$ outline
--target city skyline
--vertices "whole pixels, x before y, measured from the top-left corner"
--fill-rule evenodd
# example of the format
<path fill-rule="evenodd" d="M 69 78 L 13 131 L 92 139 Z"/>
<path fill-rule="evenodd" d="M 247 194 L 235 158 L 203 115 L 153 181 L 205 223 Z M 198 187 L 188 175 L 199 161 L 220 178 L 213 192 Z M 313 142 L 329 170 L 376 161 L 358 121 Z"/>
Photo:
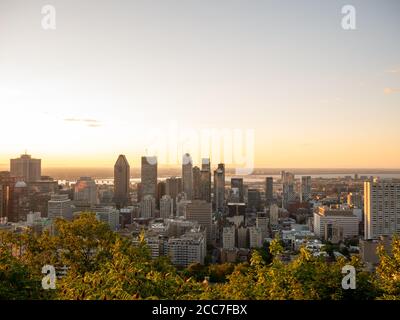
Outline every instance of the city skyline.
<path fill-rule="evenodd" d="M 345 30 L 341 27 L 342 3 L 309 1 L 295 2 L 255 1 L 249 6 L 236 1 L 168 2 L 157 1 L 153 3 L 122 1 L 115 5 L 108 1 L 89 1 L 77 10 L 72 3 L 54 2 L 57 13 L 57 29 L 52 31 L 44 31 L 40 25 L 40 1 L 25 2 L 5 0 L 0 3 L 0 36 L 4 35 L 0 48 L 0 98 L 1 114 L 11 120 L 2 122 L 3 131 L 11 133 L 7 139 L 3 139 L 0 151 L 0 170 L 6 169 L 9 159 L 22 154 L 24 150 L 44 160 L 43 167 L 108 167 L 113 165 L 116 154 L 125 154 L 137 168 L 142 154 L 154 146 L 154 139 L 167 133 L 171 124 L 183 132 L 192 129 L 198 134 L 205 129 L 254 130 L 254 167 L 262 168 L 400 168 L 399 128 L 400 45 L 397 40 L 400 23 L 396 15 L 400 8 L 399 1 L 385 1 L 385 6 L 373 0 L 352 2 L 357 14 L 357 30 Z M 184 141 L 179 153 L 195 153 L 191 142 Z"/>

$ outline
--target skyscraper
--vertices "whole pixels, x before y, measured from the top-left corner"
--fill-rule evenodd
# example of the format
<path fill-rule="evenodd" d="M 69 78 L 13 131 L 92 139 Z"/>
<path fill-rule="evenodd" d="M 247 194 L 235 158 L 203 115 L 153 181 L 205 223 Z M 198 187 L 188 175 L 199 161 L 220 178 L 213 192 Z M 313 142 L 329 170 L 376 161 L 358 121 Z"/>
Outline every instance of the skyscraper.
<path fill-rule="evenodd" d="M 20 158 L 12 159 L 10 161 L 10 169 L 11 175 L 19 178 L 26 182 L 40 181 L 41 177 L 41 159 L 33 159 L 29 154 L 25 154 L 20 156 Z"/>
<path fill-rule="evenodd" d="M 185 218 L 190 221 L 194 221 L 205 228 L 207 237 L 207 241 L 211 240 L 212 217 L 212 205 L 203 200 L 194 200 L 191 202 L 187 203 L 186 208 L 186 214 Z"/>
<path fill-rule="evenodd" d="M 281 174 L 282 188 L 283 192 L 282 197 L 282 206 L 283 208 L 287 208 L 288 204 L 296 199 L 296 194 L 294 188 L 294 183 L 295 177 L 293 173 L 282 171 Z"/>
<path fill-rule="evenodd" d="M 209 202 L 211 202 L 211 174 L 210 163 L 210 159 L 206 158 L 202 158 L 202 165 L 200 174 L 201 178 L 200 199 Z"/>
<path fill-rule="evenodd" d="M 195 166 L 194 168 L 193 166 L 193 199 L 201 200 L 201 171 L 199 167 Z"/>
<path fill-rule="evenodd" d="M 141 192 L 142 197 L 149 195 L 153 196 L 155 199 L 157 196 L 157 157 L 153 156 L 149 157 L 150 156 L 143 156 L 141 159 Z"/>
<path fill-rule="evenodd" d="M 125 155 L 119 155 L 114 167 L 114 201 L 118 208 L 124 207 L 128 204 L 129 200 L 130 175 L 130 167 Z"/>
<path fill-rule="evenodd" d="M 273 177 L 266 177 L 266 183 L 265 192 L 266 204 L 268 205 L 272 204 L 273 198 Z"/>
<path fill-rule="evenodd" d="M 98 204 L 97 186 L 94 180 L 93 180 L 89 177 L 81 177 L 76 183 L 74 187 L 74 202 L 83 203 L 87 204 L 91 206 Z"/>
<path fill-rule="evenodd" d="M 225 167 L 223 163 L 219 163 L 217 168 L 214 172 L 214 199 L 215 209 L 218 211 L 223 211 L 224 209 L 225 197 Z"/>
<path fill-rule="evenodd" d="M 259 190 L 255 189 L 248 189 L 247 195 L 248 193 L 247 200 L 247 208 L 249 212 L 256 212 L 260 210 L 261 206 L 261 198 Z"/>
<path fill-rule="evenodd" d="M 149 195 L 145 195 L 142 199 L 140 203 L 140 216 L 143 218 L 151 218 L 155 217 L 155 199 L 153 196 Z"/>
<path fill-rule="evenodd" d="M 182 192 L 182 179 L 180 178 L 175 177 L 171 177 L 166 179 L 166 190 L 165 194 L 170 196 L 172 198 L 174 207 L 174 211 L 176 214 L 177 202 L 177 198 L 178 194 Z"/>
<path fill-rule="evenodd" d="M 301 181 L 301 202 L 309 201 L 311 198 L 311 176 L 302 176 Z"/>
<path fill-rule="evenodd" d="M 192 159 L 190 155 L 191 154 L 185 153 L 182 159 L 182 174 L 183 192 L 185 192 L 188 200 L 191 200 L 193 196 L 193 178 Z"/>
<path fill-rule="evenodd" d="M 368 181 L 364 182 L 364 233 L 365 239 L 377 239 L 381 236 L 400 234 L 400 180 L 384 179 L 380 180 L 376 179 L 373 181 Z"/>
<path fill-rule="evenodd" d="M 174 206 L 173 203 L 173 199 L 168 195 L 164 195 L 160 200 L 160 218 L 168 218 L 173 217 L 173 210 Z"/>
<path fill-rule="evenodd" d="M 238 202 L 243 203 L 244 201 L 244 193 L 243 182 L 243 178 L 231 178 L 231 189 L 233 193 L 238 194 L 236 195 L 238 196 L 233 199 L 237 201 L 231 201 L 234 202 Z"/>
<path fill-rule="evenodd" d="M 13 215 L 14 217 L 13 210 L 13 197 L 14 193 L 15 185 L 17 182 L 17 178 L 12 176 L 11 176 L 10 172 L 6 171 L 2 171 L 4 172 L 0 172 L 0 184 L 2 188 L 1 189 L 2 194 L 1 199 L 2 200 L 0 204 L 2 208 L 0 211 L 1 213 L 1 218 L 6 218 L 10 221 L 13 221 Z"/>
<path fill-rule="evenodd" d="M 48 202 L 48 218 L 53 219 L 59 218 L 63 218 L 69 220 L 73 219 L 72 218 L 72 210 L 71 201 L 66 194 L 56 194 L 51 196 L 51 198 Z"/>

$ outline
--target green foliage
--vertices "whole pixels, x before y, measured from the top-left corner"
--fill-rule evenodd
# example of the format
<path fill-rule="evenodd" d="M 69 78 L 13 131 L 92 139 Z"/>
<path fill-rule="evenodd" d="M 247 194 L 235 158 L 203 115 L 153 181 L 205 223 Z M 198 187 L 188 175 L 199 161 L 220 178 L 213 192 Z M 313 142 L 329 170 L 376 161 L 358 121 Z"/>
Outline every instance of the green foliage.
<path fill-rule="evenodd" d="M 168 257 L 152 259 L 145 241 L 140 241 L 138 246 L 133 246 L 130 240 L 121 237 L 110 231 L 107 225 L 96 220 L 93 214 L 85 213 L 70 222 L 62 220 L 56 221 L 56 235 L 26 233 L 20 234 L 0 233 L 0 299 L 188 299 L 236 299 L 289 300 L 372 299 L 400 299 L 400 239 L 394 238 L 390 255 L 383 247 L 379 248 L 380 263 L 375 273 L 366 272 L 358 257 L 353 257 L 349 260 L 340 258 L 333 262 L 327 262 L 322 258 L 315 257 L 305 248 L 301 248 L 295 259 L 289 262 L 282 261 L 280 257 L 284 249 L 281 241 L 277 239 L 259 249 L 252 251 L 250 262 L 234 264 L 229 263 L 204 265 L 193 264 L 181 271 L 172 266 Z M 57 289 L 46 291 L 41 288 L 41 267 L 46 264 L 68 267 L 67 275 L 57 282 Z M 342 290 L 341 282 L 343 278 L 342 267 L 347 264 L 353 265 L 357 272 L 356 290 Z M 209 283 L 203 280 L 209 276 Z"/>
<path fill-rule="evenodd" d="M 379 299 L 392 300 L 400 300 L 400 241 L 399 237 L 394 237 L 392 241 L 392 251 L 390 255 L 381 244 L 378 248 L 378 254 L 380 258 L 380 262 L 378 268 L 377 266 L 375 283 L 381 292 Z"/>

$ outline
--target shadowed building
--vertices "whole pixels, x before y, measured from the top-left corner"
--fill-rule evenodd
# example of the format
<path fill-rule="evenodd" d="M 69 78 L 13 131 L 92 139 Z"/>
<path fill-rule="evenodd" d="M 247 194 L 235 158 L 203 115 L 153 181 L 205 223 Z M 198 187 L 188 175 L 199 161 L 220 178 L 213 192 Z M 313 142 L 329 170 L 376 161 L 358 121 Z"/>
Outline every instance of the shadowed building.
<path fill-rule="evenodd" d="M 190 155 L 191 154 L 185 153 L 182 159 L 182 173 L 183 193 L 184 191 L 188 200 L 191 200 L 193 196 L 193 176 L 192 159 Z"/>
<path fill-rule="evenodd" d="M 119 155 L 114 167 L 114 201 L 118 209 L 119 208 L 123 207 L 128 204 L 129 200 L 130 173 L 130 167 L 125 155 Z"/>
<path fill-rule="evenodd" d="M 10 168 L 11 176 L 17 177 L 22 181 L 24 181 L 28 183 L 34 181 L 39 181 L 41 178 L 41 159 L 33 159 L 29 154 L 25 154 L 20 156 L 20 158 L 12 159 L 10 161 Z"/>

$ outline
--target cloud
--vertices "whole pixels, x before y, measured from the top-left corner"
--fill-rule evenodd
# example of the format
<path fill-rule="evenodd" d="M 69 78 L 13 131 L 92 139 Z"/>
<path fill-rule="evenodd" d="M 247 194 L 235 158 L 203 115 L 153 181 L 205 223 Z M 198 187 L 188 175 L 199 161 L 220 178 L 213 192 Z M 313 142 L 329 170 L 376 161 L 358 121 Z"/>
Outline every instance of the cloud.
<path fill-rule="evenodd" d="M 400 88 L 392 88 L 386 87 L 388 88 L 384 88 L 384 94 L 391 94 L 400 92 Z"/>
<path fill-rule="evenodd" d="M 96 128 L 94 127 L 99 127 L 101 126 L 101 122 L 95 119 L 89 119 L 71 118 L 65 118 L 64 121 L 67 122 L 80 122 L 85 124 L 89 127 Z"/>

